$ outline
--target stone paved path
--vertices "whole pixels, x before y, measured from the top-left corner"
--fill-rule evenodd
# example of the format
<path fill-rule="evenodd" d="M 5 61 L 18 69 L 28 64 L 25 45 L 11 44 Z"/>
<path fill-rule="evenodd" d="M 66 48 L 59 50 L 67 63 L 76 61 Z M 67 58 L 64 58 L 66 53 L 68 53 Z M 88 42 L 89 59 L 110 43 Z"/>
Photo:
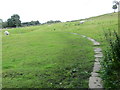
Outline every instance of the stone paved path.
<path fill-rule="evenodd" d="M 95 60 L 93 70 L 93 72 L 91 72 L 91 75 L 89 79 L 89 87 L 90 89 L 103 88 L 102 84 L 102 80 L 99 75 L 98 71 L 99 71 L 101 67 L 100 62 L 101 58 L 103 57 L 102 50 L 101 48 L 94 48 L 95 56 L 94 54 Z M 83 37 L 83 38 L 87 38 L 88 40 L 92 41 L 94 46 L 100 46 L 100 43 L 93 39 L 84 35 L 80 35 Z M 71 34 L 79 35 L 81 34 L 73 33 L 72 33 Z"/>

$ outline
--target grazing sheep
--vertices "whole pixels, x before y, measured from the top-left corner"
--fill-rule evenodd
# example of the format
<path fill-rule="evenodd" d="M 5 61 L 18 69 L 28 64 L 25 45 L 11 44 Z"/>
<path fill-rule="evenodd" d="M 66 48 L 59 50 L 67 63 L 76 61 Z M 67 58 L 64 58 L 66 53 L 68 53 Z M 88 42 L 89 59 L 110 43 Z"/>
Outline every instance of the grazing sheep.
<path fill-rule="evenodd" d="M 5 35 L 9 35 L 10 33 L 7 31 L 4 32 Z"/>
<path fill-rule="evenodd" d="M 86 21 L 80 21 L 80 24 L 82 24 Z"/>

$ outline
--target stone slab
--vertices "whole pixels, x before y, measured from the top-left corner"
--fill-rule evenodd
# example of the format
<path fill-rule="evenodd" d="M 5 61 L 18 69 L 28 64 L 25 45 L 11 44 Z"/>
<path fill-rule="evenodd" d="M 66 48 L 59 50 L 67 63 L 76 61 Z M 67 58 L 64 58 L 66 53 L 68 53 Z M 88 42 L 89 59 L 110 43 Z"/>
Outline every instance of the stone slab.
<path fill-rule="evenodd" d="M 91 72 L 91 76 L 94 77 L 99 77 L 101 75 L 97 74 L 99 73 Z"/>
<path fill-rule="evenodd" d="M 95 41 L 94 43 L 93 41 L 93 45 L 98 46 L 100 45 L 100 43 Z"/>
<path fill-rule="evenodd" d="M 89 37 L 87 37 L 87 39 L 93 42 L 95 42 L 95 40 Z"/>
<path fill-rule="evenodd" d="M 103 56 L 103 54 L 101 53 L 94 55 L 96 59 L 97 58 L 102 58 Z"/>
<path fill-rule="evenodd" d="M 94 65 L 100 65 L 100 62 L 95 62 Z"/>
<path fill-rule="evenodd" d="M 89 88 L 92 88 L 90 89 L 95 88 L 103 88 L 102 84 L 101 83 L 101 78 L 99 77 L 90 77 L 89 80 Z"/>
<path fill-rule="evenodd" d="M 93 71 L 94 72 L 96 73 L 97 72 L 100 70 L 101 65 L 97 64 L 94 64 Z"/>
<path fill-rule="evenodd" d="M 95 54 L 102 54 L 102 52 L 95 51 Z"/>
<path fill-rule="evenodd" d="M 103 50 L 100 48 L 94 48 L 94 51 L 97 52 L 101 52 Z"/>
<path fill-rule="evenodd" d="M 83 37 L 87 37 L 85 35 L 81 35 Z"/>
<path fill-rule="evenodd" d="M 100 62 L 101 59 L 100 58 L 96 58 L 95 60 L 96 62 Z"/>

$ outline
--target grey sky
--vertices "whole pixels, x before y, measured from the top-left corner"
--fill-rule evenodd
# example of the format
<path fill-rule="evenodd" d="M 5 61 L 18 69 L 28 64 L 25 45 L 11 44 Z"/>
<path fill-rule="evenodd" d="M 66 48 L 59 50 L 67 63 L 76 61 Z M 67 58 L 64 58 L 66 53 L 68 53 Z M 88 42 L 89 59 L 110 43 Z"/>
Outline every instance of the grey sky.
<path fill-rule="evenodd" d="M 113 0 L 0 0 L 0 18 L 4 20 L 3 21 L 7 20 L 11 15 L 15 14 L 19 14 L 21 18 L 22 23 L 23 22 L 35 20 L 39 20 L 41 22 L 45 22 L 49 20 L 59 20 L 64 21 L 80 19 L 89 17 L 94 16 L 100 15 L 102 14 L 109 13 L 113 12 L 112 8 Z"/>

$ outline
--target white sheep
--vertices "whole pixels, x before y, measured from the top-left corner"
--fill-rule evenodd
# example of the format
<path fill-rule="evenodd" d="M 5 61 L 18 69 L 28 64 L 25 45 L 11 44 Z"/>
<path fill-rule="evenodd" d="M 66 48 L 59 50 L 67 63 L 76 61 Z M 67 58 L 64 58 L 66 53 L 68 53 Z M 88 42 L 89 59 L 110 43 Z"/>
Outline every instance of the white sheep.
<path fill-rule="evenodd" d="M 4 32 L 5 35 L 9 35 L 10 33 L 7 31 Z"/>
<path fill-rule="evenodd" d="M 80 21 L 80 24 L 82 24 L 86 21 Z"/>

